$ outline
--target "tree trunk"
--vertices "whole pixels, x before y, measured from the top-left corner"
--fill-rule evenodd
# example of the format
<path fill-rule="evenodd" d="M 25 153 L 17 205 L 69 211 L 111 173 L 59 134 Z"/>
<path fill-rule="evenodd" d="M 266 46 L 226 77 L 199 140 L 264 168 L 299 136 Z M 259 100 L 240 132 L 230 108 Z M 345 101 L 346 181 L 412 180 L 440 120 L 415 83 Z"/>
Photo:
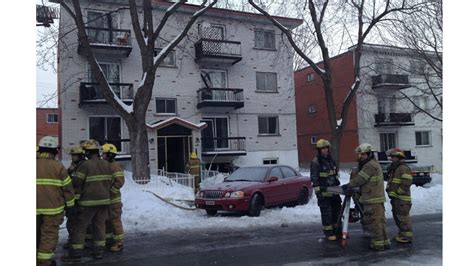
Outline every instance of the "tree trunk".
<path fill-rule="evenodd" d="M 335 131 L 331 138 L 331 147 L 332 145 L 331 155 L 336 163 L 337 169 L 339 169 L 340 163 L 340 150 L 341 146 L 342 134 L 338 133 L 340 132 L 340 129 L 336 129 L 336 133 Z"/>
<path fill-rule="evenodd" d="M 147 129 L 145 123 L 132 122 L 127 124 L 129 131 L 131 150 L 131 157 L 132 165 L 133 179 L 138 183 L 147 183 L 150 179 L 149 152 L 148 141 Z"/>

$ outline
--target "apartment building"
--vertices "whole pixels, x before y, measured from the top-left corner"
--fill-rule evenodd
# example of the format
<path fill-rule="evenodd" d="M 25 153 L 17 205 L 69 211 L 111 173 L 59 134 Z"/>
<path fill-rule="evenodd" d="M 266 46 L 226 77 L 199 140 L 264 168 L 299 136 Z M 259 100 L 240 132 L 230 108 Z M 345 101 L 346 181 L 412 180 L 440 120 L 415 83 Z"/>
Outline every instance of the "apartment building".
<path fill-rule="evenodd" d="M 191 151 L 196 150 L 203 163 L 223 171 L 230 165 L 240 166 L 276 163 L 298 166 L 294 83 L 292 66 L 293 54 L 285 36 L 262 15 L 215 8 L 211 8 L 197 20 L 186 37 L 169 55 L 157 70 L 152 100 L 149 104 L 147 116 L 150 163 L 152 174 L 157 168 L 172 172 L 184 172 L 185 163 Z M 61 126 L 62 146 L 69 146 L 90 138 L 97 139 L 100 143 L 113 142 L 120 151 L 120 158 L 128 168 L 130 146 L 126 124 L 105 100 L 92 76 L 82 48 L 78 43 L 74 23 L 65 10 L 61 10 L 60 35 L 70 31 L 59 44 L 58 59 L 59 108 L 61 112 Z M 140 53 L 131 25 L 129 10 L 116 11 L 123 1 L 102 0 L 98 1 L 81 1 L 84 20 L 92 22 L 86 24 L 92 47 L 110 84 L 126 105 L 131 103 L 142 76 Z M 179 33 L 191 15 L 199 6 L 184 3 L 169 20 L 156 45 L 156 53 Z M 172 3 L 154 3 L 153 15 L 156 24 Z M 277 18 L 281 23 L 290 28 L 298 27 L 303 21 L 290 18 Z"/>
<path fill-rule="evenodd" d="M 413 50 L 391 46 L 364 44 L 361 62 L 361 82 L 359 90 L 350 107 L 347 124 L 342 141 L 341 154 L 341 167 L 354 165 L 355 160 L 354 149 L 359 143 L 371 143 L 379 151 L 385 151 L 394 147 L 399 147 L 405 150 L 410 156 L 414 156 L 420 165 L 431 167 L 435 171 L 442 171 L 442 123 L 419 111 L 410 100 L 403 96 L 400 92 L 404 93 L 417 105 L 435 116 L 440 116 L 442 111 L 434 97 L 430 95 L 424 75 L 430 71 L 426 64 Z M 326 108 L 323 85 L 321 81 L 311 68 L 307 67 L 295 72 L 295 79 L 298 143 L 300 166 L 307 167 L 315 154 L 314 143 L 320 138 L 330 138 L 330 133 Z M 350 88 L 354 79 L 353 66 L 353 46 L 348 51 L 332 58 L 335 105 L 340 107 Z M 441 80 L 433 75 L 428 75 L 431 79 L 430 83 L 438 94 L 442 92 Z"/>

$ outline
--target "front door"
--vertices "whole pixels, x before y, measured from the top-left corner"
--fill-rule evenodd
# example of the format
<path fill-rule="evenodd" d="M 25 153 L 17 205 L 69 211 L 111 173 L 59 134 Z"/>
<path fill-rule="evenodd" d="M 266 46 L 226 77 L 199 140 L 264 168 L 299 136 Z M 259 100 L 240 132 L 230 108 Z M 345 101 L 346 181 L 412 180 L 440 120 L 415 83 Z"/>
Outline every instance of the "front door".
<path fill-rule="evenodd" d="M 164 170 L 168 172 L 172 172 L 185 173 L 185 165 L 188 159 L 189 155 L 191 151 L 191 136 L 161 136 L 157 138 L 158 164 L 158 169 Z"/>

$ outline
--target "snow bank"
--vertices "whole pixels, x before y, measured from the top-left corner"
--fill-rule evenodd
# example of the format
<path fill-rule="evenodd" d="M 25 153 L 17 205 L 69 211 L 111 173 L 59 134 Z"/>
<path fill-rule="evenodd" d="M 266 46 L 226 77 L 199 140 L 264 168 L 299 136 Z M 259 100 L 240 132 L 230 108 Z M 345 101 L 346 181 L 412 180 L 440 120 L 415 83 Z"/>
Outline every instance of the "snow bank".
<path fill-rule="evenodd" d="M 126 233 L 130 233 L 197 228 L 245 228 L 263 226 L 280 226 L 284 224 L 289 225 L 310 222 L 320 222 L 320 214 L 315 195 L 311 198 L 308 204 L 301 206 L 266 209 L 261 211 L 261 217 L 251 217 L 228 213 L 220 213 L 216 216 L 211 217 L 206 214 L 204 210 L 183 210 L 167 204 L 144 190 L 150 190 L 167 199 L 173 199 L 190 200 L 194 199 L 193 189 L 171 181 L 167 177 L 159 176 L 152 176 L 151 181 L 145 185 L 136 184 L 132 179 L 132 173 L 125 171 L 126 182 L 122 190 L 123 213 L 122 219 Z M 412 186 L 413 207 L 411 213 L 412 215 L 442 212 L 442 185 L 436 182 L 427 187 L 418 187 Z M 204 180 L 201 186 L 223 181 L 223 176 L 219 175 Z M 347 183 L 349 179 L 349 173 L 340 171 L 341 184 Z M 386 218 L 392 218 L 390 202 L 385 202 L 386 210 Z M 65 239 L 67 235 L 65 228 L 61 233 L 61 239 Z M 434 175 L 434 180 L 442 180 L 442 175 Z M 303 175 L 309 176 L 309 172 L 302 172 Z"/>

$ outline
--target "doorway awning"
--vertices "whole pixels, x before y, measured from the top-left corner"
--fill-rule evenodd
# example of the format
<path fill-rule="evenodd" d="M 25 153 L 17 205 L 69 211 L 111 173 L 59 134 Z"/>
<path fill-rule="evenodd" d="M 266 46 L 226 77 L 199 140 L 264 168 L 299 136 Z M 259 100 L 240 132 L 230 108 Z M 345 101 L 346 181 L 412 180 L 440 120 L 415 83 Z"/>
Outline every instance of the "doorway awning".
<path fill-rule="evenodd" d="M 164 128 L 173 124 L 179 125 L 186 128 L 193 130 L 199 131 L 207 127 L 207 123 L 203 122 L 196 124 L 181 118 L 177 117 L 172 117 L 165 120 L 159 121 L 151 124 L 147 124 L 147 128 L 150 130 L 158 130 Z"/>

